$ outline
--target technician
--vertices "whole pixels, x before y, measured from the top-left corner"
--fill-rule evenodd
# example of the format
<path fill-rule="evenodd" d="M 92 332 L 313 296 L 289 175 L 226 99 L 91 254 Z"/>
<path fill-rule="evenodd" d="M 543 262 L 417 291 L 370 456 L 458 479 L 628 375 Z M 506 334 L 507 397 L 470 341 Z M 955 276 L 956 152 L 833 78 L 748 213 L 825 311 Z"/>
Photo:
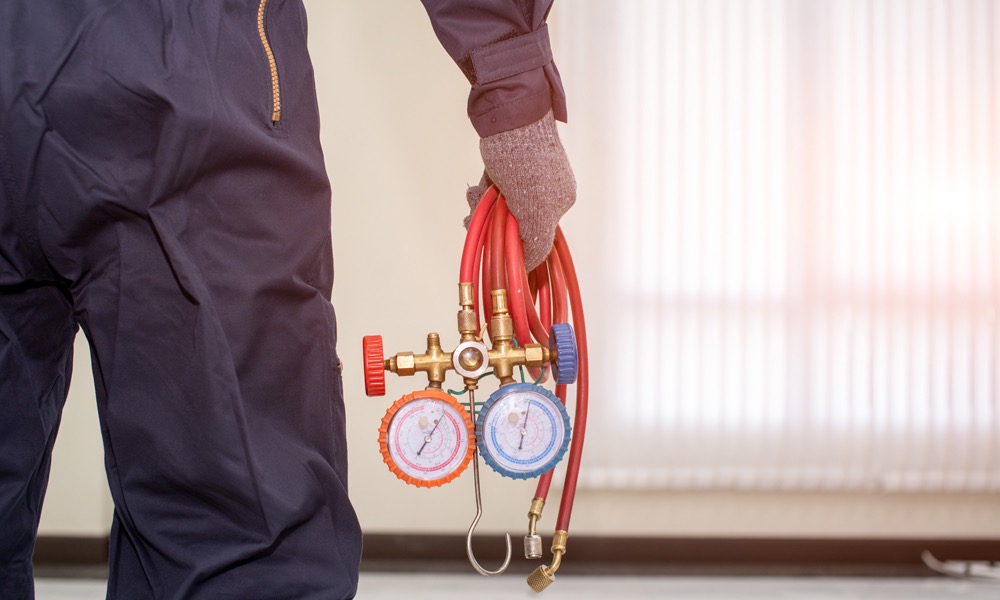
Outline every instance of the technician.
<path fill-rule="evenodd" d="M 108 479 L 114 501 L 108 594 L 109 599 L 352 598 L 356 591 L 362 535 L 348 496 L 344 409 L 331 290 L 330 190 L 321 152 L 316 98 L 302 0 L 5 0 L 0 3 L 0 313 L 0 599 L 33 598 L 32 553 L 56 434 L 70 379 L 74 335 L 81 326 L 90 344 Z M 564 96 L 544 25 L 551 0 L 424 0 L 434 31 L 471 82 L 468 113 L 480 137 L 486 175 L 504 191 L 519 222 L 529 268 L 548 253 L 556 223 L 574 201 L 575 185 L 552 119 L 565 120 Z"/>

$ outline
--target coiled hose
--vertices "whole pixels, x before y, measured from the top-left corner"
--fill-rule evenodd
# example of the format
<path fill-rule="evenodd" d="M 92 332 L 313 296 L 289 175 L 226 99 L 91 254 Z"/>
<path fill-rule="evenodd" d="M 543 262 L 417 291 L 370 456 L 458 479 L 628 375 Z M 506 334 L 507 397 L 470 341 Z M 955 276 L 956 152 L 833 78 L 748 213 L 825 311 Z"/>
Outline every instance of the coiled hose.
<path fill-rule="evenodd" d="M 576 336 L 579 368 L 576 385 L 574 430 L 566 463 L 566 475 L 556 523 L 553 547 L 554 560 L 551 567 L 540 567 L 529 579 L 532 588 L 539 591 L 551 583 L 565 547 L 578 479 L 586 429 L 589 386 L 587 335 L 579 283 L 570 251 L 561 228 L 557 228 L 553 250 L 542 264 L 529 273 L 525 269 L 522 241 L 519 236 L 517 222 L 509 212 L 503 197 L 492 185 L 480 200 L 470 222 L 463 252 L 460 270 L 460 283 L 472 283 L 475 298 L 483 298 L 475 306 L 477 320 L 489 322 L 491 306 L 489 295 L 492 290 L 507 289 L 517 342 L 522 345 L 533 342 L 548 346 L 550 329 L 553 323 L 567 323 L 570 312 Z M 544 503 L 548 495 L 553 474 L 552 469 L 540 476 L 534 498 Z M 556 396 L 565 404 L 568 385 L 556 385 Z M 533 370 L 532 377 L 540 379 L 546 375 L 539 370 Z"/>

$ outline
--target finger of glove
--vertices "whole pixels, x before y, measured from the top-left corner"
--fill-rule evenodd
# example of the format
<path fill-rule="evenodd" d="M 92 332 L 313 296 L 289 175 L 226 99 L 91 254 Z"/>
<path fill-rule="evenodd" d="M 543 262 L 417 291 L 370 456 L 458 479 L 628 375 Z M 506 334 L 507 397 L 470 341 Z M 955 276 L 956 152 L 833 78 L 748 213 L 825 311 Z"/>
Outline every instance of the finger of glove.
<path fill-rule="evenodd" d="M 464 227 L 468 229 L 474 212 L 480 200 L 493 183 L 489 178 L 485 171 L 484 172 L 478 185 L 468 186 L 466 193 L 467 202 L 470 208 L 470 213 L 464 219 Z"/>
<path fill-rule="evenodd" d="M 524 245 L 525 265 L 530 271 L 542 263 L 551 250 L 558 221 L 575 202 L 576 194 L 575 177 L 557 133 L 554 119 L 550 111 L 542 120 L 517 129 L 483 138 L 480 143 L 480 148 L 488 174 L 504 196 L 511 212 L 519 223 L 519 233 Z"/>
<path fill-rule="evenodd" d="M 528 233 L 525 233 L 524 228 L 519 225 L 519 233 L 523 242 L 527 237 L 530 241 L 524 241 L 524 251 L 525 269 L 529 272 L 533 270 L 543 263 L 552 250 L 554 242 L 556 229 L 555 225 L 548 229 L 543 230 L 536 228 L 531 229 Z"/>

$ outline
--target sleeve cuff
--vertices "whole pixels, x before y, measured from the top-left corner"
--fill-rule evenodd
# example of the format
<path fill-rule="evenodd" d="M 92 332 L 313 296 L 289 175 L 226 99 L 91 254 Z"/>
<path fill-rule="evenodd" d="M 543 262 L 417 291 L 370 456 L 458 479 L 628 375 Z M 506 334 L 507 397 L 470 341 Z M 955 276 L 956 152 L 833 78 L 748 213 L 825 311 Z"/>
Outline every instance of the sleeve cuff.
<path fill-rule="evenodd" d="M 547 25 L 543 25 L 539 29 L 531 33 L 504 40 L 472 51 L 470 57 L 473 69 L 473 85 L 485 85 L 543 67 L 553 61 Z"/>
<path fill-rule="evenodd" d="M 469 98 L 468 111 L 470 119 L 480 137 L 484 137 L 530 124 L 542 118 L 549 110 L 553 110 L 556 119 L 566 121 L 565 97 L 559 75 L 553 60 L 547 25 L 531 33 L 504 40 L 475 50 L 470 54 L 472 88 Z"/>

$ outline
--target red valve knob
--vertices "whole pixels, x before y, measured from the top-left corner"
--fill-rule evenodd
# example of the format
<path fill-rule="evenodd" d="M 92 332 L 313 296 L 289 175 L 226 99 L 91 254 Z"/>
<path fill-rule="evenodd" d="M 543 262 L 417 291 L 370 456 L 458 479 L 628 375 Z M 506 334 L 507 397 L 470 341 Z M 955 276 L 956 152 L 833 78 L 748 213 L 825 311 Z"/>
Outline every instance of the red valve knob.
<path fill-rule="evenodd" d="M 366 396 L 370 397 L 377 396 L 384 396 L 386 392 L 382 337 L 378 335 L 363 336 L 364 374 Z"/>

